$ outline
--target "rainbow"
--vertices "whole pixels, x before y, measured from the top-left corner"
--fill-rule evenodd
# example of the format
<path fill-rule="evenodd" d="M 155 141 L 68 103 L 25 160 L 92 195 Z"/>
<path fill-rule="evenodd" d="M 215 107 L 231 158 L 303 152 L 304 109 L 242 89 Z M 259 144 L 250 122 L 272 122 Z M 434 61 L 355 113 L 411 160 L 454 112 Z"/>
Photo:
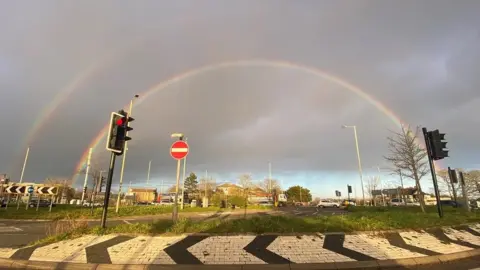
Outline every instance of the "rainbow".
<path fill-rule="evenodd" d="M 366 93 L 360 88 L 340 78 L 321 70 L 315 68 L 281 60 L 251 59 L 253 60 L 242 60 L 226 62 L 216 63 L 189 70 L 183 73 L 176 75 L 153 86 L 141 94 L 134 104 L 134 106 L 138 106 L 145 100 L 156 93 L 174 84 L 194 76 L 226 68 L 241 67 L 264 67 L 281 68 L 301 71 L 308 74 L 327 80 L 340 86 L 352 92 L 372 105 L 389 118 L 400 127 L 405 125 L 398 116 L 379 101 Z M 80 160 L 75 168 L 74 180 L 80 170 L 85 167 L 88 154 L 90 148 L 96 148 L 104 138 L 108 130 L 107 124 L 92 141 L 82 155 Z"/>
<path fill-rule="evenodd" d="M 108 52 L 99 57 L 97 57 L 81 72 L 75 75 L 73 79 L 65 86 L 62 89 L 53 99 L 48 106 L 45 107 L 40 113 L 34 122 L 33 126 L 22 141 L 22 146 L 28 145 L 32 144 L 36 136 L 52 116 L 55 111 L 64 103 L 72 93 L 87 83 L 100 72 L 117 60 L 119 56 L 135 47 L 143 41 L 139 40 L 135 40 L 122 47 Z"/>

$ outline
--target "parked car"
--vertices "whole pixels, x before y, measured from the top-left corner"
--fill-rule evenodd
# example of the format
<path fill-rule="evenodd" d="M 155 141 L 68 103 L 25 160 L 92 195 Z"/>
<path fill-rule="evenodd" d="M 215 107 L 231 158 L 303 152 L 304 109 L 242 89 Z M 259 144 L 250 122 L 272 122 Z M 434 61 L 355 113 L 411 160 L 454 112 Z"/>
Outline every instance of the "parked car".
<path fill-rule="evenodd" d="M 266 206 L 271 207 L 269 206 L 273 207 L 274 206 L 273 202 L 269 201 L 261 201 L 257 204 L 260 206 Z"/>
<path fill-rule="evenodd" d="M 442 206 L 450 206 L 454 208 L 462 207 L 462 204 L 457 202 L 453 200 L 442 200 L 440 201 Z"/>
<path fill-rule="evenodd" d="M 341 205 L 344 206 L 349 206 L 347 205 L 356 206 L 356 202 L 353 200 L 344 200 Z"/>
<path fill-rule="evenodd" d="M 49 207 L 51 202 L 48 200 L 40 200 L 38 206 L 41 207 Z M 34 207 L 37 207 L 38 200 L 34 199 L 35 200 L 30 200 L 29 204 L 27 205 L 32 208 Z M 53 202 L 52 207 L 54 207 L 57 205 L 54 203 Z"/>
<path fill-rule="evenodd" d="M 328 200 L 320 200 L 320 201 L 317 206 L 317 207 L 321 208 L 332 207 L 338 208 L 339 207 L 339 203 L 334 201 Z"/>
<path fill-rule="evenodd" d="M 390 203 L 390 206 L 400 206 L 405 205 L 403 201 L 401 199 L 395 198 L 393 199 L 391 199 L 389 203 Z"/>

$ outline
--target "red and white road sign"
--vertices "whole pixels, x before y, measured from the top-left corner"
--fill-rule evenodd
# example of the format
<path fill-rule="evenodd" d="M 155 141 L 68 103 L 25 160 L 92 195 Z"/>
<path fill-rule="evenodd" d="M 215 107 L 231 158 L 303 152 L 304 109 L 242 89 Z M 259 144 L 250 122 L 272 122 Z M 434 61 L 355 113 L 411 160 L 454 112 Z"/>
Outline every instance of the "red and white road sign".
<path fill-rule="evenodd" d="M 179 141 L 174 142 L 171 147 L 170 153 L 173 158 L 177 160 L 180 160 L 184 158 L 188 155 L 189 149 L 187 142 L 179 140 Z"/>

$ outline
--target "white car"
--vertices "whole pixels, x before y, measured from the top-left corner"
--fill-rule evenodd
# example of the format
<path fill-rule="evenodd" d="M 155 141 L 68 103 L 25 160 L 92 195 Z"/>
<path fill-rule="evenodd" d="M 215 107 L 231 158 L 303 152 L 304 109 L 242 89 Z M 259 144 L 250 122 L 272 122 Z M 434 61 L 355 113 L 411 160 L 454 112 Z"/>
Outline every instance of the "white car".
<path fill-rule="evenodd" d="M 318 203 L 317 207 L 322 208 L 329 207 L 333 207 L 337 208 L 339 207 L 339 203 L 329 200 L 322 200 Z"/>
<path fill-rule="evenodd" d="M 420 206 L 420 203 L 409 200 L 405 204 L 403 200 L 394 198 L 390 201 L 390 205 L 393 206 L 405 206 L 403 205 L 410 206 Z"/>

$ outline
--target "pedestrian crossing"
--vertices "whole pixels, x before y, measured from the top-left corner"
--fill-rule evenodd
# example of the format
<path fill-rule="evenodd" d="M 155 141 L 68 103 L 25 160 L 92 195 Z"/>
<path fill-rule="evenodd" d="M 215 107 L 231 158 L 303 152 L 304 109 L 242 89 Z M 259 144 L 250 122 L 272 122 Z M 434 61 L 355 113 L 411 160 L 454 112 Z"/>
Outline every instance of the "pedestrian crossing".
<path fill-rule="evenodd" d="M 0 233 L 6 233 L 19 232 L 23 231 L 22 229 L 11 226 L 7 226 L 6 224 L 2 223 L 0 223 Z"/>

